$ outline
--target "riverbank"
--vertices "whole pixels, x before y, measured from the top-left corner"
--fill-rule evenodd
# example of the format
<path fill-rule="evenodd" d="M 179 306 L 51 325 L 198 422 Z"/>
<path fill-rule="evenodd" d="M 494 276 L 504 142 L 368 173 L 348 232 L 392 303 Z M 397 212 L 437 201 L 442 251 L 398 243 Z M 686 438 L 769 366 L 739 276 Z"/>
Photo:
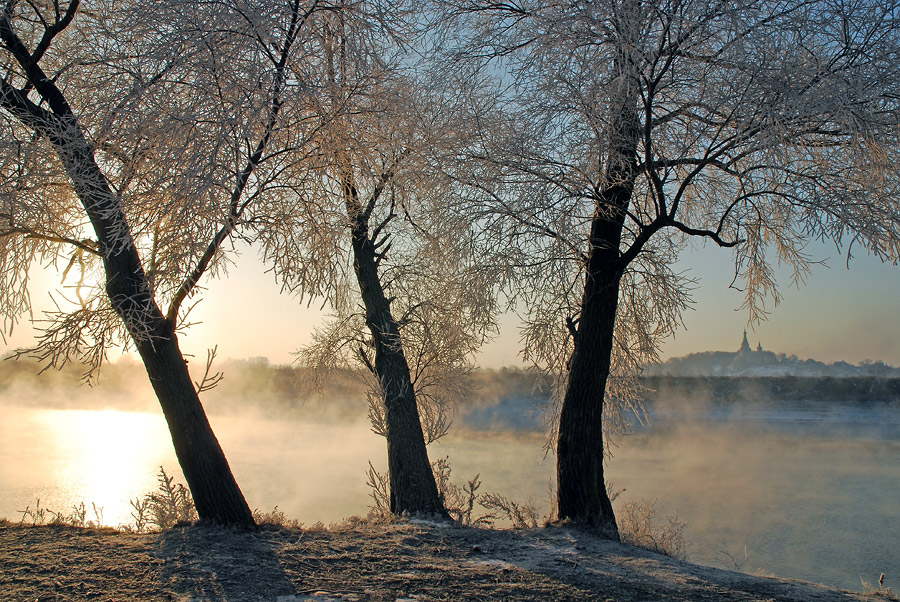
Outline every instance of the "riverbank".
<path fill-rule="evenodd" d="M 242 602 L 460 601 L 517 600 L 633 602 L 650 600 L 781 601 L 843 602 L 900 599 L 886 591 L 866 594 L 843 592 L 810 583 L 749 575 L 691 564 L 565 528 L 522 530 L 484 530 L 420 521 L 401 521 L 390 524 L 348 523 L 326 529 L 264 528 L 254 532 L 199 526 L 178 528 L 164 533 L 139 534 L 55 526 L 26 526 L 0 521 L 0 592 L 4 601 L 110 602 L 123 600 L 197 602 L 201 601 Z"/>

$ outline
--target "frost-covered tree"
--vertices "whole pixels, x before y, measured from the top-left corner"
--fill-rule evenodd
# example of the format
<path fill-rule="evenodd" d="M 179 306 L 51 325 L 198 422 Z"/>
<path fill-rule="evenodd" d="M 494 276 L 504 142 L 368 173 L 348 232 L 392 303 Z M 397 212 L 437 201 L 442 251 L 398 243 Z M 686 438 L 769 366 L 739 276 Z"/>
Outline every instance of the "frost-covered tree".
<path fill-rule="evenodd" d="M 787 265 L 801 282 L 814 260 L 803 251 L 810 240 L 828 240 L 849 254 L 857 244 L 887 262 L 900 259 L 899 134 L 900 114 L 900 7 L 881 0 L 754 2 L 679 0 L 521 1 L 506 3 L 450 0 L 444 5 L 459 38 L 456 57 L 501 80 L 500 105 L 511 118 L 473 158 L 480 162 L 481 220 L 495 220 L 494 253 L 503 247 L 520 280 L 516 300 L 526 317 L 525 355 L 560 377 L 557 436 L 557 516 L 617 533 L 615 518 L 604 483 L 604 416 L 623 399 L 623 383 L 647 361 L 655 361 L 659 342 L 673 333 L 689 300 L 690 282 L 670 269 L 677 252 L 692 240 L 706 240 L 734 251 L 737 286 L 742 286 L 751 321 L 764 317 L 766 300 L 779 300 L 772 266 Z"/>
<path fill-rule="evenodd" d="M 439 168 L 464 136 L 460 110 L 447 98 L 442 102 L 425 92 L 403 63 L 411 58 L 394 44 L 386 44 L 367 33 L 365 25 L 336 12 L 321 30 L 322 52 L 328 63 L 330 103 L 345 109 L 320 141 L 324 165 L 314 178 L 305 179 L 299 205 L 316 204 L 314 219 L 293 211 L 285 216 L 285 222 L 269 228 L 265 247 L 277 275 L 291 289 L 304 295 L 315 289 L 325 296 L 335 315 L 316 335 L 313 344 L 299 352 L 301 362 L 322 372 L 357 365 L 370 381 L 370 414 L 374 431 L 387 439 L 390 512 L 447 515 L 437 488 L 425 446 L 445 433 L 454 398 L 460 394 L 474 354 L 494 320 L 492 288 L 480 281 L 484 273 L 473 262 L 470 225 L 451 205 L 459 197 L 452 181 Z M 308 261 L 295 261 L 312 255 L 332 269 L 312 272 Z"/>
<path fill-rule="evenodd" d="M 284 171 L 300 172 L 306 140 L 322 127 L 323 114 L 315 106 L 318 58 L 309 54 L 304 39 L 311 20 L 333 8 L 315 0 L 230 1 L 22 2 L 8 0 L 0 6 L 2 136 L 0 140 L 0 269 L 4 331 L 30 309 L 29 274 L 41 262 L 63 267 L 65 277 L 76 283 L 56 296 L 58 310 L 48 315 L 33 353 L 53 366 L 75 358 L 98 370 L 110 345 L 133 346 L 140 354 L 167 421 L 177 455 L 201 519 L 234 524 L 253 524 L 252 516 L 207 419 L 191 376 L 176 339 L 201 279 L 226 268 L 228 241 L 253 234 L 257 211 L 266 210 L 283 191 L 281 180 Z"/>

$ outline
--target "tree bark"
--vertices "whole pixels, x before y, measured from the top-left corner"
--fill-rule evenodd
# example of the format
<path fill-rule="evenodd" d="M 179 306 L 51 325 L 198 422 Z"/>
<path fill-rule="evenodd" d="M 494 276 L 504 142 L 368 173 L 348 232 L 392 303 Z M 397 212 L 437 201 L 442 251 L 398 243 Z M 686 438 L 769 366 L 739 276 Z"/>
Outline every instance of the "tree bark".
<path fill-rule="evenodd" d="M 352 243 L 354 254 L 354 266 L 366 312 L 366 321 L 373 338 L 375 351 L 374 372 L 380 383 L 386 410 L 387 445 L 390 492 L 390 511 L 395 514 L 423 514 L 450 517 L 440 499 L 428 456 L 409 367 L 401 343 L 398 324 L 391 314 L 389 301 L 385 295 L 378 273 L 376 249 L 368 233 L 368 224 L 360 220 L 358 213 L 352 229 Z"/>
<path fill-rule="evenodd" d="M 3 88 L 2 105 L 28 126 L 47 135 L 63 164 L 96 234 L 106 277 L 106 291 L 112 306 L 123 321 L 141 356 L 169 427 L 178 460 L 192 495 L 198 515 L 202 520 L 224 524 L 254 526 L 252 514 L 232 474 L 224 454 L 210 426 L 178 345 L 174 324 L 166 319 L 154 300 L 119 198 L 114 194 L 62 93 L 33 66 L 41 95 L 48 99 L 52 112 L 35 105 L 9 87 Z"/>
<path fill-rule="evenodd" d="M 590 256 L 581 309 L 560 417 L 557 446 L 557 511 L 559 520 L 570 520 L 597 528 L 613 539 L 619 538 L 614 512 L 606 488 L 603 465 L 604 457 L 603 413 L 605 390 L 610 371 L 618 300 L 620 273 L 617 268 L 618 245 L 609 248 L 595 247 Z M 595 217 L 591 233 L 608 242 L 622 232 L 620 225 Z"/>
<path fill-rule="evenodd" d="M 620 249 L 637 170 L 637 150 L 641 132 L 638 120 L 636 82 L 631 74 L 627 51 L 615 62 L 619 74 L 609 133 L 610 146 L 603 178 L 604 185 L 598 196 L 591 226 L 584 287 L 568 370 L 568 378 L 560 416 L 557 445 L 557 513 L 560 520 L 568 519 L 597 529 L 614 539 L 619 538 L 615 515 L 606 488 L 604 469 L 603 411 L 606 385 L 610 374 L 621 276 L 627 266 Z"/>

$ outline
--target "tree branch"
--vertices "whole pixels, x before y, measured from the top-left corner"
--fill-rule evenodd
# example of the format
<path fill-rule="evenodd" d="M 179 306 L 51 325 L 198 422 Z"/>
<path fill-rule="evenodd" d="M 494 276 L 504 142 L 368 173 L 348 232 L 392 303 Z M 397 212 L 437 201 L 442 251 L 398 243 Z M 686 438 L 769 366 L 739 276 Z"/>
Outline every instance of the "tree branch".
<path fill-rule="evenodd" d="M 55 243 L 72 245 L 83 251 L 99 257 L 101 255 L 99 251 L 99 244 L 95 241 L 88 239 L 79 240 L 56 234 L 49 234 L 41 233 L 29 228 L 21 227 L 11 226 L 4 229 L 0 229 L 0 238 L 17 235 L 22 235 L 29 238 Z"/>
<path fill-rule="evenodd" d="M 286 68 L 291 49 L 300 29 L 318 5 L 318 0 L 301 16 L 299 9 L 300 0 L 293 0 L 291 19 L 283 48 L 275 69 L 275 78 L 272 84 L 272 99 L 269 109 L 269 113 L 263 134 L 238 176 L 231 196 L 229 214 L 193 270 L 184 280 L 170 303 L 166 317 L 173 325 L 177 320 L 178 313 L 183 302 L 195 287 L 226 239 L 232 234 L 250 201 L 240 202 L 250 177 L 260 162 L 273 134 L 283 102 L 281 96 L 286 80 Z"/>

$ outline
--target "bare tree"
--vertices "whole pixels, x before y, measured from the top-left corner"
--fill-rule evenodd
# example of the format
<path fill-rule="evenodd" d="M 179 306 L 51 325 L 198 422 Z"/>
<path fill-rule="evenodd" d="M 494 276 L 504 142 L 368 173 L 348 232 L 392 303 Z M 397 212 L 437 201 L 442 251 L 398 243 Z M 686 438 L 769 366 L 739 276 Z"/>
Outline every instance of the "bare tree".
<path fill-rule="evenodd" d="M 254 230 L 254 210 L 282 192 L 279 177 L 290 166 L 295 172 L 305 137 L 321 126 L 321 120 L 306 121 L 312 74 L 301 38 L 307 23 L 323 7 L 319 2 L 294 0 L 266 3 L 217 2 L 89 3 L 72 2 L 3 3 L 0 15 L 3 69 L 0 91 L 3 124 L 0 271 L 5 279 L 1 306 L 7 326 L 29 309 L 28 274 L 36 260 L 66 263 L 64 274 L 79 273 L 74 299 L 60 299 L 32 353 L 54 366 L 76 357 L 98 370 L 110 345 L 133 345 L 141 356 L 169 426 L 175 450 L 201 519 L 224 523 L 253 525 L 253 518 L 206 417 L 177 340 L 176 331 L 186 325 L 187 302 L 205 276 L 226 268 L 226 242 Z"/>
<path fill-rule="evenodd" d="M 502 79 L 500 107 L 514 117 L 475 158 L 484 170 L 476 183 L 488 205 L 478 209 L 505 224 L 507 255 L 521 280 L 515 297 L 528 316 L 524 339 L 526 356 L 560 377 L 557 439 L 557 517 L 597 527 L 617 537 L 615 518 L 604 484 L 604 416 L 622 400 L 623 383 L 656 355 L 659 342 L 673 333 L 689 300 L 691 280 L 670 270 L 672 262 L 687 241 L 703 239 L 734 251 L 735 285 L 743 288 L 750 320 L 764 319 L 767 300 L 779 301 L 772 265 L 789 265 L 795 282 L 802 282 L 814 259 L 803 250 L 810 240 L 830 240 L 849 254 L 859 244 L 887 262 L 900 259 L 900 206 L 898 202 L 898 118 L 900 114 L 900 16 L 896 3 L 868 0 L 852 3 L 821 1 L 771 3 L 680 0 L 609 0 L 598 2 L 451 2 L 444 5 L 460 41 L 456 57 Z"/>
<path fill-rule="evenodd" d="M 277 274 L 295 291 L 306 293 L 311 284 L 322 287 L 334 312 L 333 320 L 317 334 L 313 344 L 299 353 L 302 363 L 325 370 L 358 364 L 370 378 L 370 414 L 374 430 L 388 440 L 389 511 L 396 513 L 422 513 L 446 516 L 425 447 L 447 431 L 453 398 L 461 394 L 472 357 L 493 324 L 493 298 L 488 287 L 479 285 L 479 268 L 473 263 L 470 224 L 450 208 L 458 192 L 436 167 L 460 134 L 458 112 L 427 97 L 402 67 L 403 48 L 366 38 L 365 27 L 336 12 L 322 31 L 323 54 L 327 57 L 332 103 L 347 108 L 320 142 L 327 165 L 306 193 L 319 205 L 315 222 L 297 216 L 290 241 L 275 239 L 284 227 L 269 229 L 274 235 L 268 248 Z M 308 267 L 294 273 L 293 256 L 327 258 L 335 268 L 325 281 L 311 282 Z"/>

